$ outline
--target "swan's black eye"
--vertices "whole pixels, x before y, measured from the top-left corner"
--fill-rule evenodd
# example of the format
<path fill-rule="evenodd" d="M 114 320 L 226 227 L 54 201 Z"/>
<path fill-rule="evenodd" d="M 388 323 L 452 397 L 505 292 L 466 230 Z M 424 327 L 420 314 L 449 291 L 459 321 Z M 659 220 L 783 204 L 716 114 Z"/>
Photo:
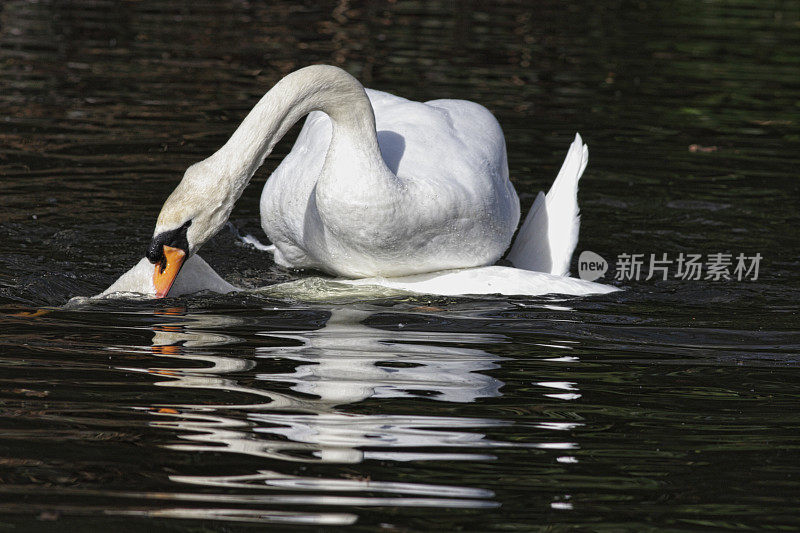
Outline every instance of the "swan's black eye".
<path fill-rule="evenodd" d="M 160 233 L 153 238 L 147 250 L 145 255 L 150 262 L 154 264 L 165 262 L 163 246 L 168 246 L 181 249 L 188 253 L 188 247 L 187 230 L 191 224 L 191 220 L 185 223 L 180 227 L 176 229 Z"/>

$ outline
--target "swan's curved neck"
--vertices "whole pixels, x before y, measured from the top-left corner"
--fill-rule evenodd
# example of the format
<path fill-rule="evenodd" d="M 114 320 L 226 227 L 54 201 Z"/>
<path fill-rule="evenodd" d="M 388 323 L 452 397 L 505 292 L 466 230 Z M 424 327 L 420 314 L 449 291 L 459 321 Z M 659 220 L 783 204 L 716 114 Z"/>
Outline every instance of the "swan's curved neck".
<path fill-rule="evenodd" d="M 296 122 L 309 113 L 316 110 L 326 113 L 331 119 L 333 128 L 331 145 L 345 143 L 362 158 L 383 163 L 378 144 L 373 109 L 362 85 L 348 73 L 336 67 L 321 65 L 315 65 L 296 71 L 283 78 L 256 104 L 224 146 L 208 159 L 225 169 L 233 187 L 230 192 L 233 202 L 237 199 L 255 172 L 277 143 Z"/>

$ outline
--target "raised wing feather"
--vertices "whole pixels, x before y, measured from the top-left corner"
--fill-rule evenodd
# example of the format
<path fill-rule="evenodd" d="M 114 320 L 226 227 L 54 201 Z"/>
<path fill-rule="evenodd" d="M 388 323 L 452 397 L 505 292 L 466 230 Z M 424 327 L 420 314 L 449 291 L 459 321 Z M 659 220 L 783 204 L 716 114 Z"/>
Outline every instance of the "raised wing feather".
<path fill-rule="evenodd" d="M 523 269 L 548 273 L 561 276 L 568 275 L 571 258 L 577 244 L 580 225 L 580 219 L 577 198 L 578 183 L 588 163 L 588 147 L 582 142 L 581 135 L 577 134 L 554 182 L 546 196 L 541 191 L 522 225 L 507 257 L 515 267 Z"/>

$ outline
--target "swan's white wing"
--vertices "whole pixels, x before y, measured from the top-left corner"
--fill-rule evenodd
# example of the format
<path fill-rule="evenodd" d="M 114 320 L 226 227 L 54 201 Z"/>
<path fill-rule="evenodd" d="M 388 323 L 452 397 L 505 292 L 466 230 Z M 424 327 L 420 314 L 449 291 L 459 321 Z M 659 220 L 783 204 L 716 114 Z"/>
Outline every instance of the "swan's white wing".
<path fill-rule="evenodd" d="M 393 278 L 373 278 L 353 280 L 335 280 L 339 282 L 356 286 L 367 286 L 371 285 L 425 294 L 453 296 L 457 295 L 480 294 L 524 295 L 535 296 L 547 294 L 561 294 L 579 296 L 608 293 L 618 291 L 615 287 L 568 277 L 501 266 L 491 266 L 438 272 Z"/>
<path fill-rule="evenodd" d="M 339 183 L 336 195 L 325 195 L 324 218 L 314 188 L 323 166 L 330 142 L 331 130 L 330 118 L 320 112 L 310 114 L 292 150 L 268 180 L 261 197 L 262 227 L 277 247 L 275 259 L 279 265 L 300 268 L 316 268 L 350 277 L 380 273 L 390 275 L 492 264 L 505 252 L 519 220 L 519 201 L 509 181 L 504 139 L 501 128 L 489 111 L 476 103 L 458 100 L 438 100 L 425 103 L 415 102 L 378 91 L 366 90 L 374 109 L 379 148 L 387 165 L 403 182 L 403 191 L 371 201 L 371 226 L 367 232 L 362 220 L 353 216 L 353 198 L 364 198 L 364 183 L 349 174 L 336 176 Z M 356 243 L 350 242 L 349 235 L 366 235 Z M 335 156 L 346 159 L 347 153 Z"/>
<path fill-rule="evenodd" d="M 577 134 L 554 182 L 546 196 L 540 192 L 530 211 L 522 225 L 507 257 L 516 268 L 548 273 L 560 276 L 568 276 L 570 261 L 578 240 L 580 221 L 577 199 L 578 182 L 584 171 L 588 162 L 588 148 L 582 141 L 581 136 Z"/>
<path fill-rule="evenodd" d="M 548 231 L 548 220 L 545 194 L 540 191 L 530 209 L 506 258 L 516 267 L 531 271 L 546 273 L 551 273 L 553 268 Z"/>

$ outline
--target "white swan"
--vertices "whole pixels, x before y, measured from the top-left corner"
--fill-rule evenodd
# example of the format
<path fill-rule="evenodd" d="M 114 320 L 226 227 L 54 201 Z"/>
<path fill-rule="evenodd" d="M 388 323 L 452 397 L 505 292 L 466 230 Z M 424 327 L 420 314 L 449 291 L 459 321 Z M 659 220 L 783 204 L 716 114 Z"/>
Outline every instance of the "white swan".
<path fill-rule="evenodd" d="M 225 145 L 207 159 L 190 167 L 161 210 L 146 258 L 156 266 L 152 278 L 156 297 L 166 296 L 184 264 L 203 260 L 185 261 L 221 229 L 252 176 L 286 131 L 304 115 L 310 114 L 292 150 L 268 180 L 261 197 L 261 226 L 272 241 L 275 262 L 285 267 L 318 269 L 343 278 L 362 278 L 351 284 L 376 284 L 399 289 L 436 293 L 437 277 L 442 283 L 440 294 L 488 293 L 539 294 L 550 292 L 585 294 L 614 290 L 598 284 L 565 278 L 578 235 L 577 183 L 586 166 L 588 151 L 578 135 L 548 196 L 540 193 L 507 257 L 518 268 L 492 266 L 508 249 L 519 218 L 519 199 L 508 178 L 505 142 L 500 126 L 490 112 L 474 102 L 441 99 L 421 104 L 375 90 L 365 90 L 357 80 L 337 67 L 314 65 L 287 75 L 257 103 Z M 185 286 L 202 286 L 206 263 L 191 270 L 199 277 Z M 219 288 L 218 279 L 210 279 L 211 288 Z M 127 290 L 119 282 L 108 289 Z M 137 290 L 148 284 L 136 281 Z"/>

